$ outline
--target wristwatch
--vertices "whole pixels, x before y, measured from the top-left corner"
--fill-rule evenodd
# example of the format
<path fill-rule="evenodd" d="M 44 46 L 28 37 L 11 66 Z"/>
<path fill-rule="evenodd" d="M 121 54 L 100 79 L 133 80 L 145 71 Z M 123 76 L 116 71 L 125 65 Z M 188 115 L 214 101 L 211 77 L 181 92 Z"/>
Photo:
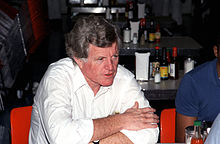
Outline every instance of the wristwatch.
<path fill-rule="evenodd" d="M 97 141 L 93 141 L 93 144 L 99 144 L 99 140 L 95 140 Z"/>

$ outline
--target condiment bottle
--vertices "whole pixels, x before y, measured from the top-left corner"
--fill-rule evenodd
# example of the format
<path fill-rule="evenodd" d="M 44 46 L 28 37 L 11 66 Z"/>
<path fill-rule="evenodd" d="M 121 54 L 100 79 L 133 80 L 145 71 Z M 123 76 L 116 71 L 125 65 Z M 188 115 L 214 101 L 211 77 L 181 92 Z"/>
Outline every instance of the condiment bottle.
<path fill-rule="evenodd" d="M 159 46 L 156 46 L 155 49 L 155 54 L 154 58 L 152 62 L 152 76 L 150 77 L 154 78 L 157 66 L 159 69 L 160 65 L 159 52 Z"/>
<path fill-rule="evenodd" d="M 170 52 L 168 48 L 167 51 L 167 55 L 168 69 L 168 77 L 170 77 L 170 62 L 171 64 Z"/>
<path fill-rule="evenodd" d="M 144 32 L 146 28 L 146 22 L 145 18 L 141 18 L 140 21 L 138 33 L 138 41 L 141 45 L 141 37 L 143 37 L 143 39 L 142 43 L 145 43 L 145 39 Z"/>
<path fill-rule="evenodd" d="M 138 38 L 137 33 L 134 33 L 133 36 L 133 44 L 137 44 L 138 42 Z"/>
<path fill-rule="evenodd" d="M 160 75 L 160 71 L 159 67 L 157 67 L 155 72 L 154 81 L 156 83 L 160 83 L 161 79 Z"/>
<path fill-rule="evenodd" d="M 130 22 L 128 21 L 123 30 L 123 42 L 128 43 L 132 42 L 131 41 L 131 33 Z"/>
<path fill-rule="evenodd" d="M 173 47 L 172 52 L 172 58 L 170 64 L 170 79 L 178 79 L 179 68 L 178 64 L 179 66 L 177 58 L 177 47 Z"/>
<path fill-rule="evenodd" d="M 155 41 L 155 33 L 154 22 L 152 18 L 150 22 L 150 27 L 148 31 L 148 36 L 149 34 L 148 39 L 149 44 L 150 43 L 154 43 Z"/>
<path fill-rule="evenodd" d="M 145 39 L 144 34 L 142 34 L 140 40 L 140 45 L 145 45 Z"/>
<path fill-rule="evenodd" d="M 191 140 L 191 144 L 203 144 L 204 143 L 203 140 L 201 133 L 201 121 L 196 120 L 195 122 L 194 120 L 194 135 L 193 135 Z"/>
<path fill-rule="evenodd" d="M 147 25 L 147 21 L 145 17 L 145 27 L 144 32 L 145 42 L 149 41 L 148 40 L 148 34 Z"/>
<path fill-rule="evenodd" d="M 129 1 L 128 4 L 129 4 L 128 13 L 128 20 L 132 20 L 133 18 L 133 1 Z"/>
<path fill-rule="evenodd" d="M 192 60 L 189 56 L 184 62 L 184 73 L 186 73 L 190 71 L 194 68 L 194 62 L 195 64 L 194 60 Z"/>
<path fill-rule="evenodd" d="M 155 42 L 158 43 L 159 43 L 161 38 L 160 25 L 158 24 L 156 25 L 155 38 Z"/>
<path fill-rule="evenodd" d="M 166 53 L 166 47 L 163 47 L 162 50 L 162 59 L 160 63 L 160 70 L 161 76 L 161 80 L 167 80 L 168 78 L 168 65 Z"/>
<path fill-rule="evenodd" d="M 125 19 L 128 20 L 128 16 L 129 8 L 129 1 L 127 0 L 126 1 L 125 14 Z"/>

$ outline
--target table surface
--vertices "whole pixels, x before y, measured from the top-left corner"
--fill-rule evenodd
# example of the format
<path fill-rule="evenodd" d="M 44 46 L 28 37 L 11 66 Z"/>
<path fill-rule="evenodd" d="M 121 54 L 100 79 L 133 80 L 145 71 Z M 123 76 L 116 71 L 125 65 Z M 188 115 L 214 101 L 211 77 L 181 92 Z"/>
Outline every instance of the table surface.
<path fill-rule="evenodd" d="M 176 80 L 170 80 L 172 79 L 164 80 L 160 80 L 162 81 L 158 84 L 155 84 L 153 80 L 145 81 L 146 82 L 140 81 L 138 81 L 141 87 L 143 92 L 144 92 L 145 96 L 148 100 L 174 100 L 176 96 L 176 93 L 182 78 L 184 74 L 184 72 L 183 71 L 179 71 L 179 78 Z"/>
<path fill-rule="evenodd" d="M 176 46 L 178 51 L 178 55 L 181 56 L 187 56 L 189 55 L 194 56 L 198 56 L 200 55 L 200 51 L 203 47 L 196 41 L 192 38 L 187 36 L 174 36 L 172 37 L 162 37 L 160 42 L 158 44 L 154 43 L 150 43 L 146 42 L 144 45 L 129 43 L 123 43 L 123 47 L 120 50 L 120 55 L 134 55 L 136 51 L 145 52 L 151 52 L 151 55 L 154 55 L 155 47 L 157 44 L 160 48 L 164 47 L 168 47 L 166 48 L 170 50 L 175 46 Z"/>

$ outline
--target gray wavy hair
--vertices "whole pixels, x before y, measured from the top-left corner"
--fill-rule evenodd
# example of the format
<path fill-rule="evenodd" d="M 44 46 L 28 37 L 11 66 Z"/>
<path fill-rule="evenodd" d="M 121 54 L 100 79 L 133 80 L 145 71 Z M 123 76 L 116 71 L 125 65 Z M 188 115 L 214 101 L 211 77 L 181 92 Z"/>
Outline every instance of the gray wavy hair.
<path fill-rule="evenodd" d="M 65 44 L 66 46 L 66 52 L 69 57 L 73 59 L 73 57 L 79 58 L 81 59 L 85 59 L 89 56 L 88 55 L 89 44 L 95 45 L 95 46 L 104 48 L 107 47 L 111 46 L 115 41 L 119 50 L 120 46 L 121 48 L 121 40 L 120 31 L 118 27 L 110 22 L 99 16 L 90 15 L 89 17 L 84 17 L 77 20 L 72 30 L 66 36 Z M 74 59 L 73 62 L 75 63 Z"/>

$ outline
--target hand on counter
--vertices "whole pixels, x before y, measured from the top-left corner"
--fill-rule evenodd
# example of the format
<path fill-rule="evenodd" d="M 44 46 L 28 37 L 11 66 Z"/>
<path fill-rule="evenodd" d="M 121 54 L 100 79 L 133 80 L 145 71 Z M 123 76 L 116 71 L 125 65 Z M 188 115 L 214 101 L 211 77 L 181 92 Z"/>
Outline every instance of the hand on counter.
<path fill-rule="evenodd" d="M 91 140 L 94 140 L 99 139 L 101 143 L 102 142 L 106 141 L 108 138 L 108 141 L 119 141 L 120 139 L 121 144 L 124 142 L 127 144 L 130 142 L 129 138 L 122 133 L 121 130 L 136 131 L 145 129 L 150 128 L 156 128 L 158 127 L 157 123 L 159 122 L 159 117 L 155 114 L 156 110 L 152 108 L 148 107 L 143 108 L 139 108 L 139 106 L 138 102 L 135 102 L 133 106 L 125 111 L 124 113 L 119 114 L 111 115 L 105 118 L 95 119 L 93 121 L 94 127 L 94 131 L 93 136 Z"/>
<path fill-rule="evenodd" d="M 135 102 L 134 106 L 130 108 L 124 113 L 122 114 L 124 118 L 125 116 L 126 121 L 124 123 L 124 129 L 129 130 L 139 130 L 149 128 L 156 128 L 159 121 L 159 117 L 155 114 L 153 113 L 157 111 L 156 110 L 152 108 L 149 107 L 145 108 L 138 108 L 139 106 L 138 102 Z"/>

